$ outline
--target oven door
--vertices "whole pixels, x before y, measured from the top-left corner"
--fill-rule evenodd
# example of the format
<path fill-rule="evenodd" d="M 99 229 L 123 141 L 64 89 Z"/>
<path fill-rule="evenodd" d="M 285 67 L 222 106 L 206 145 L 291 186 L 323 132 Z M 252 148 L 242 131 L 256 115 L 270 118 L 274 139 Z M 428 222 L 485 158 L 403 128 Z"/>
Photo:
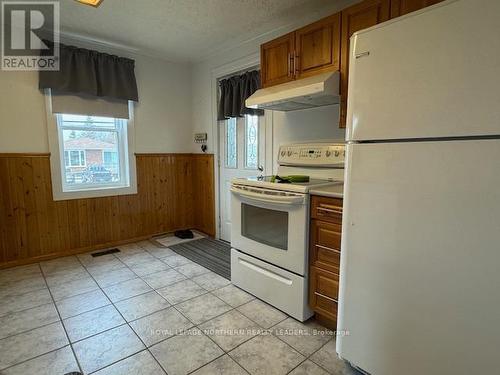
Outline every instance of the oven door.
<path fill-rule="evenodd" d="M 268 262 L 274 265 L 288 270 L 300 275 L 305 275 L 307 258 L 308 214 L 308 194 L 286 192 L 262 188 L 250 187 L 233 184 L 231 188 L 231 212 L 232 216 L 231 245 L 242 252 Z"/>

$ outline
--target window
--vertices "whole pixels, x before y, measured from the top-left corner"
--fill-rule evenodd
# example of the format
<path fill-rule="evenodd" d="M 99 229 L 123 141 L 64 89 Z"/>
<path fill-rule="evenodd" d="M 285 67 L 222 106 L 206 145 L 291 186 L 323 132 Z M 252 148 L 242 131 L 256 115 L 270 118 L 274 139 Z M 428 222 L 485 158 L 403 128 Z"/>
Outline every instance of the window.
<path fill-rule="evenodd" d="M 258 158 L 259 150 L 259 146 L 258 142 L 259 138 L 259 117 L 254 115 L 246 115 L 245 118 L 245 168 L 250 169 L 257 169 L 259 162 Z"/>
<path fill-rule="evenodd" d="M 118 100 L 85 96 L 54 94 L 49 90 L 45 90 L 47 114 L 47 130 L 49 143 L 53 198 L 55 200 L 75 199 L 112 196 L 137 193 L 136 169 L 134 143 L 133 103 L 125 100 Z"/>
<path fill-rule="evenodd" d="M 231 118 L 225 121 L 225 139 L 226 137 L 225 143 L 226 147 L 225 148 L 225 166 L 228 168 L 237 168 L 237 148 L 238 144 L 237 139 L 237 122 L 236 118 Z"/>
<path fill-rule="evenodd" d="M 114 187 L 125 187 L 129 185 L 127 167 L 127 131 L 126 120 L 107 117 L 57 114 L 57 122 L 61 160 L 64 158 L 64 166 L 62 170 L 63 192 Z"/>
<path fill-rule="evenodd" d="M 68 167 L 76 167 L 85 166 L 85 151 L 77 150 L 65 150 L 64 153 L 65 166 Z"/>

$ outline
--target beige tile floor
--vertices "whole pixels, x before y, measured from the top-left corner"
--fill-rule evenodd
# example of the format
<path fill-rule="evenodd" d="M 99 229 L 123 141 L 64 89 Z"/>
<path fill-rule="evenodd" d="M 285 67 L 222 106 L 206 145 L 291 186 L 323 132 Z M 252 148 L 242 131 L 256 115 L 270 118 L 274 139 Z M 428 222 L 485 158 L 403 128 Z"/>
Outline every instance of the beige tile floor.
<path fill-rule="evenodd" d="M 329 331 L 312 321 L 301 323 L 231 284 L 228 280 L 154 242 L 145 241 L 120 247 L 121 253 L 94 258 L 88 253 L 0 271 L 0 375 L 24 374 L 61 375 L 73 371 L 80 371 L 85 374 L 108 375 L 138 374 L 142 375 L 223 374 L 313 374 L 358 374 L 353 369 L 336 357 L 334 336 Z"/>

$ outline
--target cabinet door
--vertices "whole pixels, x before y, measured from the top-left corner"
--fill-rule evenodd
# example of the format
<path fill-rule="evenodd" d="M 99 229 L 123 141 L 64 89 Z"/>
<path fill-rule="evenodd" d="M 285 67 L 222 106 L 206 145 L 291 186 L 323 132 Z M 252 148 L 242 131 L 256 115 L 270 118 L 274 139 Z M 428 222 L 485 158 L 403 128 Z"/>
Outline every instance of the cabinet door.
<path fill-rule="evenodd" d="M 342 11 L 341 55 L 341 104 L 340 127 L 345 127 L 346 123 L 348 87 L 349 59 L 350 46 L 349 45 L 350 37 L 357 31 L 368 28 L 389 19 L 390 4 L 390 0 L 366 0 Z"/>
<path fill-rule="evenodd" d="M 293 32 L 261 45 L 261 77 L 262 87 L 267 87 L 287 82 L 295 79 L 293 73 L 292 67 L 293 63 L 293 56 L 295 40 L 295 35 Z"/>
<path fill-rule="evenodd" d="M 339 69 L 340 51 L 340 25 L 341 17 L 339 12 L 302 28 L 295 32 L 295 50 L 294 71 L 296 78 L 301 78 L 327 71 L 334 71 Z"/>
<path fill-rule="evenodd" d="M 404 15 L 411 12 L 433 5 L 444 0 L 391 0 L 391 18 L 393 18 Z"/>

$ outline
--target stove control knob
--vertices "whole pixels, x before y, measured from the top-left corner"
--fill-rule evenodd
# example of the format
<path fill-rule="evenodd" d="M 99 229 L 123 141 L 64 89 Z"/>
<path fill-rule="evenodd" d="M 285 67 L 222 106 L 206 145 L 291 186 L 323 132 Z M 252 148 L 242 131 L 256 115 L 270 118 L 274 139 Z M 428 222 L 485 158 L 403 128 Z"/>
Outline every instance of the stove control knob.
<path fill-rule="evenodd" d="M 282 155 L 280 156 L 285 156 L 286 153 L 283 149 L 280 154 Z"/>
<path fill-rule="evenodd" d="M 330 149 L 329 151 L 328 149 L 326 152 L 326 157 L 330 157 L 331 153 Z"/>
<path fill-rule="evenodd" d="M 335 152 L 335 157 L 337 157 L 341 154 L 340 153 L 337 149 Z"/>
<path fill-rule="evenodd" d="M 288 156 L 291 156 L 292 155 L 292 151 L 290 149 L 288 152 Z"/>

